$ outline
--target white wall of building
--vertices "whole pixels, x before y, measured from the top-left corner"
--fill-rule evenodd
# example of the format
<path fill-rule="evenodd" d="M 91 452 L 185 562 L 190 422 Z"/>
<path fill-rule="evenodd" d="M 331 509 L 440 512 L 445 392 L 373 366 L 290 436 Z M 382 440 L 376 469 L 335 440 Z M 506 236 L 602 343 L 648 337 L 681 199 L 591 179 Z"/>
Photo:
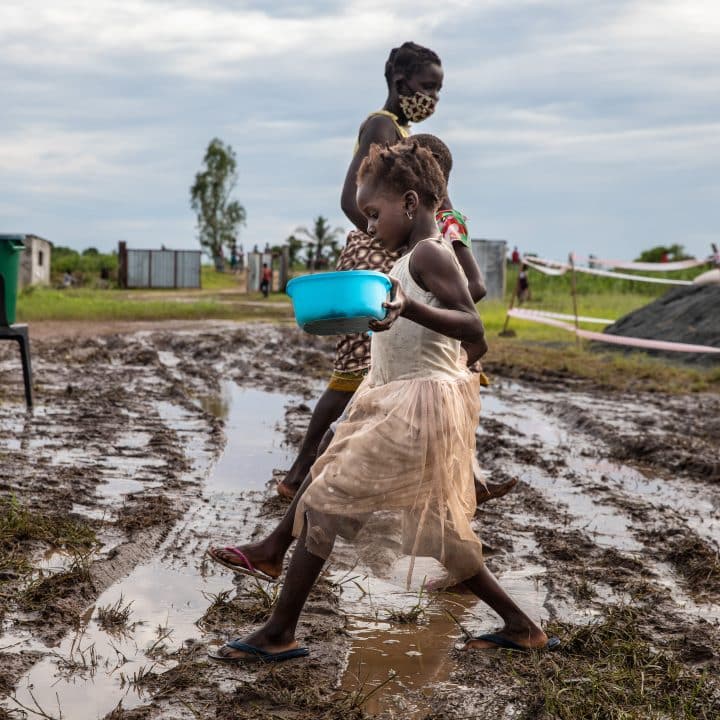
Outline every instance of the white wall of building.
<path fill-rule="evenodd" d="M 25 235 L 25 248 L 20 257 L 19 287 L 37 284 L 50 285 L 50 265 L 52 245 L 48 240 L 32 235 Z"/>

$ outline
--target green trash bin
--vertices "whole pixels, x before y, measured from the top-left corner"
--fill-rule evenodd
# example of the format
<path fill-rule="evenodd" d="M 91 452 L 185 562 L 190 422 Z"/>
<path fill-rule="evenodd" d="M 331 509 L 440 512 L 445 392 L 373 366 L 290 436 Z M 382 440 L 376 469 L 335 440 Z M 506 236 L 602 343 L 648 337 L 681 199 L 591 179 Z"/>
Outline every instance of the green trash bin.
<path fill-rule="evenodd" d="M 25 249 L 24 240 L 25 235 L 0 235 L 0 290 L 5 311 L 3 319 L 0 311 L 0 324 L 12 325 L 15 321 L 20 253 Z"/>

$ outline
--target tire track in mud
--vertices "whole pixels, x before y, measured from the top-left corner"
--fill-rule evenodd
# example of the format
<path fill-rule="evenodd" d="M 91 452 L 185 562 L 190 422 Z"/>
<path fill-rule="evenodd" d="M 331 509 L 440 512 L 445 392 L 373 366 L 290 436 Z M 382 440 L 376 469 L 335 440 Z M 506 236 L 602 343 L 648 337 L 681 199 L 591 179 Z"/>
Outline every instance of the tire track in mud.
<path fill-rule="evenodd" d="M 705 561 L 717 556 L 717 540 L 720 535 L 720 515 L 717 511 L 720 489 L 697 477 L 650 477 L 639 469 L 616 461 L 616 447 L 623 442 L 599 418 L 589 418 L 583 404 L 573 405 L 571 399 L 550 405 L 551 397 L 522 388 L 521 393 L 510 390 L 522 412 L 508 412 L 506 401 L 498 399 L 495 404 L 504 410 L 500 439 L 494 433 L 492 443 L 502 443 L 503 452 L 497 453 L 494 462 L 501 465 L 503 472 L 523 476 L 552 503 L 563 503 L 567 513 L 562 524 L 586 535 L 594 543 L 621 551 L 631 559 L 642 557 L 648 570 L 659 576 L 668 575 L 664 566 L 653 569 L 649 557 L 662 564 L 675 557 L 658 550 L 658 534 L 681 536 Z M 702 589 L 683 581 L 686 565 L 681 554 L 675 561 L 674 596 L 692 606 L 695 599 L 702 598 L 715 605 L 720 598 L 720 587 L 717 583 L 717 572 L 711 565 Z M 552 408 L 552 414 L 547 414 L 537 406 Z M 613 437 L 613 445 L 605 444 L 608 437 Z M 530 432 L 523 435 L 523 426 Z M 536 515 L 535 522 L 543 522 Z"/>
<path fill-rule="evenodd" d="M 50 546 L 51 562 L 40 562 L 47 545 L 37 543 L 22 547 L 36 570 L 4 587 L 6 597 L 17 598 L 3 627 L 2 644 L 11 653 L 2 653 L 3 679 L 16 686 L 22 672 L 28 672 L 27 681 L 37 676 L 35 695 L 45 708 L 54 706 L 54 698 L 47 699 L 53 677 L 76 677 L 77 682 L 94 677 L 99 659 L 92 649 L 80 647 L 97 598 L 134 567 L 152 557 L 171 527 L 196 495 L 203 472 L 186 457 L 178 434 L 158 407 L 170 397 L 181 405 L 189 405 L 185 392 L 166 383 L 156 352 L 141 341 L 111 338 L 106 343 L 116 351 L 112 353 L 100 341 L 59 355 L 55 344 L 36 343 L 34 363 L 38 385 L 34 414 L 20 414 L 14 406 L 0 406 L 4 421 L 23 429 L 3 449 L 3 494 L 13 496 L 37 514 L 65 514 L 96 530 L 99 544 L 79 559 L 68 551 Z M 40 611 L 22 609 L 28 587 L 39 599 L 41 591 L 48 594 Z M 199 426 L 211 447 L 216 433 L 196 407 Z M 60 585 L 55 581 L 66 575 L 71 581 L 76 564 L 83 569 L 82 581 Z M 21 696 L 33 707 L 27 691 L 18 687 Z M 77 632 L 67 636 L 69 627 Z"/>

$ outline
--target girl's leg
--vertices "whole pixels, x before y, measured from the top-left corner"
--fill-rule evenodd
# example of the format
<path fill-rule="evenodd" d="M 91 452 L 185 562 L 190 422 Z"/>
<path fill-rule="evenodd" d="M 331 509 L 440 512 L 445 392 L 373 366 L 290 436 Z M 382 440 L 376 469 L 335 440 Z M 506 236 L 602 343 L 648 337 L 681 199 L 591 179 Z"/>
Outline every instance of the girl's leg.
<path fill-rule="evenodd" d="M 292 534 L 296 509 L 300 499 L 312 481 L 312 476 L 308 473 L 302 485 L 294 497 L 284 516 L 274 530 L 265 538 L 259 542 L 238 546 L 237 549 L 259 570 L 274 578 L 281 574 L 284 557 L 294 538 Z M 237 554 L 220 547 L 213 547 L 211 553 L 228 563 L 233 564 L 239 563 Z M 333 434 L 329 429 L 322 440 L 318 449 L 318 454 L 322 454 L 332 440 Z"/>
<path fill-rule="evenodd" d="M 500 585 L 498 581 L 484 565 L 481 571 L 463 583 L 480 599 L 492 608 L 504 620 L 504 627 L 497 633 L 525 648 L 543 648 L 548 643 L 548 638 L 541 628 L 530 618 L 526 615 Z M 464 649 L 474 649 L 493 648 L 498 646 L 488 641 L 474 639 L 467 642 Z"/>
<path fill-rule="evenodd" d="M 295 632 L 298 620 L 307 598 L 323 567 L 325 560 L 307 551 L 305 543 L 307 524 L 296 547 L 288 569 L 286 579 L 277 602 L 270 617 L 263 626 L 249 635 L 240 639 L 241 641 L 270 653 L 277 653 L 296 648 Z M 248 654 L 225 645 L 217 653 L 226 658 L 236 658 L 253 657 Z"/>
<path fill-rule="evenodd" d="M 285 477 L 279 485 L 279 491 L 286 496 L 292 496 L 299 488 L 303 482 L 316 458 L 320 454 L 319 445 L 332 422 L 338 419 L 353 396 L 353 393 L 335 390 L 326 389 L 319 399 L 314 410 L 298 456 Z"/>

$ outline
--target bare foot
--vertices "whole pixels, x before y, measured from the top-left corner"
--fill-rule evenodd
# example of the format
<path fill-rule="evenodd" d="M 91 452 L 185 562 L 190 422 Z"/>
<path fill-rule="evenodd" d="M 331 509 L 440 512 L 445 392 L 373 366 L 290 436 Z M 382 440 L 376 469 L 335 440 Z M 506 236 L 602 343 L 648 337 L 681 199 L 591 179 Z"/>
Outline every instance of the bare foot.
<path fill-rule="evenodd" d="M 299 488 L 291 485 L 286 484 L 284 481 L 279 481 L 276 486 L 277 493 L 281 497 L 287 499 L 291 501 L 293 499 Z"/>
<path fill-rule="evenodd" d="M 482 504 L 490 500 L 499 498 L 507 494 L 519 483 L 516 477 L 502 483 L 487 483 L 486 487 L 477 482 L 475 483 L 476 501 L 478 505 Z"/>
<path fill-rule="evenodd" d="M 234 547 L 212 547 L 208 550 L 208 554 L 212 559 L 226 567 L 245 574 L 253 574 L 253 570 L 258 571 L 262 574 L 272 579 L 279 577 L 282 571 L 282 559 L 279 561 L 268 553 L 262 542 Z"/>
<path fill-rule="evenodd" d="M 549 647 L 549 638 L 538 626 L 516 630 L 512 630 L 506 627 L 496 632 L 467 640 L 462 648 L 463 651 L 474 649 L 495 649 L 505 647 L 518 650 L 544 649 Z M 507 640 L 507 644 L 502 642 Z"/>

